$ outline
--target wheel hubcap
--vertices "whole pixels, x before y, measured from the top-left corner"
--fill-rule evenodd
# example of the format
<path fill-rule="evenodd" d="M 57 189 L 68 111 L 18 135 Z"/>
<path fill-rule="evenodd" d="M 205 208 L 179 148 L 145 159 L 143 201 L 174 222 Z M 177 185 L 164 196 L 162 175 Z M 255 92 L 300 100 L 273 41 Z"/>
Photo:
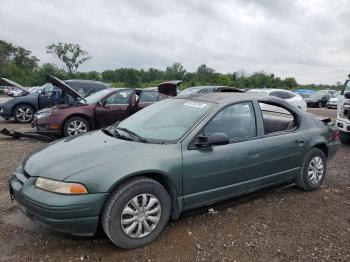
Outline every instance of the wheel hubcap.
<path fill-rule="evenodd" d="M 70 122 L 68 126 L 67 131 L 68 135 L 71 136 L 83 133 L 85 133 L 89 130 L 87 130 L 87 125 L 83 122 L 79 120 L 75 120 L 71 122 Z"/>
<path fill-rule="evenodd" d="M 31 120 L 33 116 L 32 110 L 28 107 L 22 107 L 18 108 L 18 109 L 16 113 L 16 117 L 19 121 L 23 122 L 27 122 Z"/>
<path fill-rule="evenodd" d="M 311 184 L 316 184 L 322 179 L 324 172 L 324 165 L 323 160 L 321 157 L 317 156 L 315 156 L 310 162 L 308 169 L 308 178 Z"/>
<path fill-rule="evenodd" d="M 124 208 L 121 215 L 121 225 L 124 233 L 130 237 L 135 238 L 141 238 L 146 236 L 152 232 L 155 229 L 159 222 L 161 214 L 161 206 L 159 200 L 155 196 L 148 194 L 140 194 L 131 199 L 128 203 Z"/>

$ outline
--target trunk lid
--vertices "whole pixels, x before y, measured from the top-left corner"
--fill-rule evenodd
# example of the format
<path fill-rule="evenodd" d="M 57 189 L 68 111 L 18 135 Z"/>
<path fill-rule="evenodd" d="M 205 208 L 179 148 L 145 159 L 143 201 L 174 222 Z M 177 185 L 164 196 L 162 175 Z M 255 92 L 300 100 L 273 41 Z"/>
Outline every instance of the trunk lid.
<path fill-rule="evenodd" d="M 179 80 L 171 80 L 173 81 L 168 81 L 160 83 L 158 86 L 158 91 L 163 94 L 169 96 L 175 96 L 177 95 L 177 91 L 178 87 L 183 81 Z"/>

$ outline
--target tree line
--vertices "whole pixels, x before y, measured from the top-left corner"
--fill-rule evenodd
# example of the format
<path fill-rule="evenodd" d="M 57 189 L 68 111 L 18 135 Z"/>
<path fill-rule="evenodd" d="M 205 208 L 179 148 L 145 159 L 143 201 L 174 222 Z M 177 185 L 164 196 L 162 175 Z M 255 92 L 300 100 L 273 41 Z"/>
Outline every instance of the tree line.
<path fill-rule="evenodd" d="M 78 71 L 79 66 L 88 60 L 92 58 L 87 51 L 83 50 L 78 44 L 58 43 L 54 43 L 48 46 L 46 51 L 51 54 L 57 59 L 57 63 L 49 63 L 39 64 L 39 59 L 33 55 L 31 51 L 24 48 L 2 40 L 0 40 L 0 76 L 8 78 L 25 86 L 36 86 L 41 85 L 46 82 L 46 76 L 49 74 L 54 75 L 62 79 L 82 79 L 97 80 L 109 83 L 116 87 L 140 87 L 155 86 L 163 81 L 170 80 L 180 80 L 184 81 L 181 87 L 184 88 L 191 86 L 206 85 L 220 85 L 231 86 L 239 88 L 282 88 L 286 89 L 307 88 L 319 89 L 330 88 L 340 88 L 340 83 L 333 85 L 299 85 L 296 80 L 292 77 L 283 78 L 277 77 L 272 73 L 268 73 L 263 71 L 248 74 L 243 71 L 239 71 L 230 73 L 220 73 L 204 64 L 200 65 L 195 72 L 188 72 L 181 63 L 175 63 L 167 67 L 163 70 L 152 68 L 146 69 L 124 68 L 120 68 L 112 70 L 83 72 Z"/>

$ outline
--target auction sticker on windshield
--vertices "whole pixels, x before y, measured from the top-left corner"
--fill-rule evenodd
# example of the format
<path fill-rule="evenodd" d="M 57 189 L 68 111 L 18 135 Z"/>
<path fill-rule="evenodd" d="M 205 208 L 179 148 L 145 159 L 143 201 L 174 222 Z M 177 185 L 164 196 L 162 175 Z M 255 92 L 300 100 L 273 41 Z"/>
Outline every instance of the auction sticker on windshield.
<path fill-rule="evenodd" d="M 198 108 L 202 108 L 206 107 L 207 104 L 203 103 L 195 102 L 187 102 L 183 104 L 186 106 L 194 107 Z"/>

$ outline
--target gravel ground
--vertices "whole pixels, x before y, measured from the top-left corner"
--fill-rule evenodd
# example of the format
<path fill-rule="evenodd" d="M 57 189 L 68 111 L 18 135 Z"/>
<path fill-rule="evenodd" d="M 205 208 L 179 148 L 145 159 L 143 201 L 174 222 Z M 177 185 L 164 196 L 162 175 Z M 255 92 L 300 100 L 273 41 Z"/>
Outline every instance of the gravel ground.
<path fill-rule="evenodd" d="M 19 211 L 18 206 L 10 202 L 7 186 L 8 179 L 13 171 L 24 157 L 45 145 L 45 143 L 29 140 L 16 140 L 0 136 L 0 261 L 79 261 L 83 260 L 96 261 L 302 261 L 350 261 L 350 146 L 342 146 L 336 155 L 328 164 L 328 174 L 321 189 L 315 192 L 302 192 L 294 186 L 278 187 L 262 191 L 207 207 L 194 210 L 181 216 L 179 220 L 171 222 L 159 238 L 149 246 L 135 250 L 125 251 L 114 247 L 102 233 L 93 238 L 81 238 L 55 232 L 29 220 Z M 30 130 L 29 125 L 22 125 L 0 119 L 0 129 L 4 127 L 19 130 Z M 335 117 L 336 110 L 315 109 L 311 112 L 321 115 Z"/>

